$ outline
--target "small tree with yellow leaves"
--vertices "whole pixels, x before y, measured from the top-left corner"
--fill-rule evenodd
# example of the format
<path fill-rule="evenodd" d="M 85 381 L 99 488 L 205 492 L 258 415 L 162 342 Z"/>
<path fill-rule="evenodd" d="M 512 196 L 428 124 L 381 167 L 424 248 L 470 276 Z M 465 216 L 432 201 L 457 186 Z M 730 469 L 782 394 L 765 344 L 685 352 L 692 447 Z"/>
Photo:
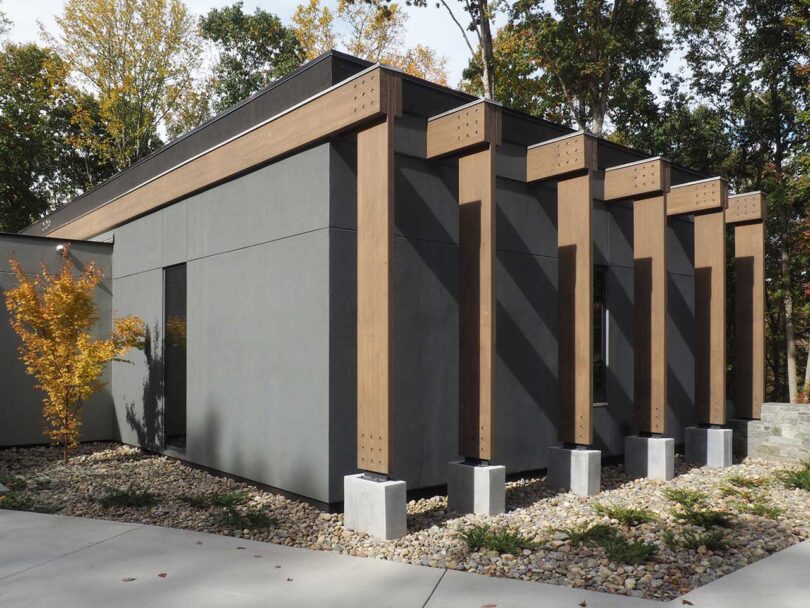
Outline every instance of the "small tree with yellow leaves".
<path fill-rule="evenodd" d="M 69 451 L 78 445 L 84 402 L 105 385 L 100 379 L 106 362 L 118 360 L 132 348 L 142 348 L 145 330 L 143 321 L 133 316 L 115 318 L 110 336 L 105 339 L 94 338 L 90 331 L 99 318 L 98 309 L 94 299 L 94 290 L 104 276 L 93 262 L 86 264 L 79 274 L 69 257 L 69 245 L 63 248 L 61 269 L 53 275 L 42 262 L 40 272 L 32 277 L 27 276 L 18 261 L 12 257 L 10 263 L 19 284 L 5 293 L 11 325 L 21 339 L 20 354 L 28 374 L 37 379 L 37 388 L 44 392 L 43 407 L 45 433 L 54 444 L 62 447 L 64 462 L 68 461 Z"/>

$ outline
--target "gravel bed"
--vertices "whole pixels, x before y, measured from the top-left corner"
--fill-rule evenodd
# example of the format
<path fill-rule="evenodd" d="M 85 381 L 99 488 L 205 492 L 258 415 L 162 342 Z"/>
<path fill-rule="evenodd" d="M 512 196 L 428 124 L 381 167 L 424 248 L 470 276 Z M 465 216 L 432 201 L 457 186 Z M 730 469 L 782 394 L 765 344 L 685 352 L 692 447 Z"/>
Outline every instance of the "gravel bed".
<path fill-rule="evenodd" d="M 13 490 L 4 500 L 9 508 L 9 496 L 23 508 L 70 515 L 182 528 L 306 548 L 553 584 L 661 600 L 671 599 L 773 553 L 810 537 L 810 492 L 788 489 L 773 479 L 777 464 L 748 460 L 722 471 L 692 468 L 676 460 L 676 479 L 669 483 L 626 478 L 621 466 L 605 466 L 602 473 L 603 493 L 590 499 L 546 488 L 543 478 L 524 478 L 507 484 L 507 514 L 491 517 L 449 513 L 444 495 L 408 502 L 408 535 L 396 541 L 380 541 L 343 528 L 343 514 L 328 514 L 303 501 L 294 500 L 189 466 L 171 457 L 150 454 L 136 448 L 108 442 L 83 444 L 65 466 L 57 449 L 46 447 L 0 449 L 0 479 Z M 731 513 L 734 526 L 723 532 L 728 548 L 712 551 L 702 545 L 692 549 L 668 546 L 662 539 L 667 529 L 681 539 L 684 533 L 704 531 L 679 521 L 673 514 L 673 503 L 663 493 L 671 487 L 698 490 L 710 495 L 710 507 Z M 610 525 L 628 540 L 655 543 L 659 550 L 647 561 L 634 565 L 612 562 L 600 545 L 573 542 L 566 531 L 600 523 Z M 514 555 L 485 550 L 471 551 L 458 533 L 479 524 L 515 531 L 534 542 Z M 732 475 L 759 480 L 759 486 L 745 490 L 783 511 L 770 517 L 747 513 L 752 500 L 723 494 L 722 489 Z M 596 503 L 647 508 L 657 517 L 651 522 L 628 528 L 593 510 Z M 101 499 L 111 491 L 130 488 L 154 492 L 154 504 L 145 506 L 105 506 Z M 243 501 L 233 506 L 191 506 L 184 497 L 239 492 Z M 243 516 L 258 513 L 251 521 Z"/>

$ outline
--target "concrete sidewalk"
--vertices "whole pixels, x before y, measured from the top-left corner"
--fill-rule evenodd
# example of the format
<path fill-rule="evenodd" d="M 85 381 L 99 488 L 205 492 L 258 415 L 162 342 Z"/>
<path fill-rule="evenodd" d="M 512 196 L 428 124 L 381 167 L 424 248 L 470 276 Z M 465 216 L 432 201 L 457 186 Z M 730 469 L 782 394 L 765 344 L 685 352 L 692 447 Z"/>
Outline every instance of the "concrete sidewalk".
<path fill-rule="evenodd" d="M 0 604 L 3 608 L 140 607 L 306 607 L 311 606 L 381 608 L 480 608 L 487 605 L 502 608 L 578 608 L 626 608 L 668 606 L 662 603 L 543 584 L 509 580 L 363 558 L 357 558 L 207 534 L 132 524 L 0 510 Z M 790 608 L 810 606 L 810 542 L 802 543 L 684 596 L 697 608 L 746 607 Z M 683 606 L 681 597 L 670 604 Z"/>

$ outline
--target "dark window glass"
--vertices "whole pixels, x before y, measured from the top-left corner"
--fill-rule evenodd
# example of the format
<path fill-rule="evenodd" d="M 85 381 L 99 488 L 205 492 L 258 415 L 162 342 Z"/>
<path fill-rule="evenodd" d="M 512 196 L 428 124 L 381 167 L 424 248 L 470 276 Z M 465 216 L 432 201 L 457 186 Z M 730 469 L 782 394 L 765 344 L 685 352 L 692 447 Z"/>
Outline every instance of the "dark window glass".
<path fill-rule="evenodd" d="M 607 313 L 606 300 L 607 268 L 603 266 L 594 266 L 594 291 L 593 346 L 594 350 L 593 355 L 593 396 L 594 402 L 606 402 L 605 384 L 607 352 Z"/>
<path fill-rule="evenodd" d="M 185 451 L 186 443 L 186 357 L 187 347 L 186 316 L 187 300 L 186 277 L 186 265 L 165 268 L 164 275 L 164 390 L 164 433 L 166 447 Z"/>

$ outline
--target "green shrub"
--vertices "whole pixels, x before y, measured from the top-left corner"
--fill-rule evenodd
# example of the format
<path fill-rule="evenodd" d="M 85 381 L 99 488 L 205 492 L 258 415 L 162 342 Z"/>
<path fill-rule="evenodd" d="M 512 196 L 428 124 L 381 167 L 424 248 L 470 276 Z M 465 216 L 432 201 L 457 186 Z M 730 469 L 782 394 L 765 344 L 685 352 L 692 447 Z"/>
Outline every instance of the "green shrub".
<path fill-rule="evenodd" d="M 24 490 L 27 488 L 27 484 L 26 480 L 21 477 L 17 476 L 7 475 L 0 475 L 0 483 L 4 486 L 9 490 Z"/>
<path fill-rule="evenodd" d="M 139 508 L 152 506 L 157 503 L 157 495 L 148 490 L 138 490 L 130 486 L 126 489 L 109 488 L 106 495 L 100 499 L 100 503 L 104 508 L 119 507 L 135 507 Z"/>
<path fill-rule="evenodd" d="M 589 543 L 597 543 L 613 535 L 615 532 L 610 526 L 603 524 L 598 524 L 591 526 L 587 524 L 583 524 L 579 526 L 560 530 L 563 534 L 567 535 L 572 544 L 577 545 Z"/>
<path fill-rule="evenodd" d="M 271 517 L 263 511 L 259 509 L 250 509 L 243 512 L 239 511 L 232 506 L 226 506 L 219 512 L 213 518 L 215 524 L 224 527 L 234 529 L 264 529 L 274 525 L 277 523 L 276 519 Z"/>
<path fill-rule="evenodd" d="M 489 525 L 479 524 L 459 533 L 460 538 L 467 544 L 471 551 L 477 551 L 484 549 L 497 552 L 502 554 L 507 553 L 517 556 L 524 549 L 535 550 L 538 544 L 517 532 L 506 529 L 492 529 Z"/>
<path fill-rule="evenodd" d="M 178 496 L 179 500 L 195 508 L 202 509 L 212 507 L 230 507 L 242 504 L 247 501 L 249 494 L 247 490 L 235 490 L 227 492 L 214 492 L 206 494 L 193 495 L 185 494 Z"/>
<path fill-rule="evenodd" d="M 715 551 L 725 550 L 727 547 L 727 543 L 725 539 L 724 532 L 720 530 L 716 530 L 703 533 L 697 533 L 690 531 L 685 531 L 680 539 L 676 538 L 674 533 L 670 530 L 665 530 L 662 535 L 663 542 L 671 549 L 682 548 L 692 550 L 696 550 L 703 546 L 708 550 Z"/>
<path fill-rule="evenodd" d="M 788 488 L 793 489 L 798 489 L 810 491 L 810 460 L 803 460 L 799 468 L 782 470 L 775 473 L 776 478 Z"/>
<path fill-rule="evenodd" d="M 599 503 L 595 503 L 592 507 L 597 514 L 608 517 L 617 521 L 621 524 L 628 527 L 634 527 L 642 524 L 651 522 L 655 520 L 655 514 L 648 509 L 630 507 L 618 505 L 607 505 Z"/>

